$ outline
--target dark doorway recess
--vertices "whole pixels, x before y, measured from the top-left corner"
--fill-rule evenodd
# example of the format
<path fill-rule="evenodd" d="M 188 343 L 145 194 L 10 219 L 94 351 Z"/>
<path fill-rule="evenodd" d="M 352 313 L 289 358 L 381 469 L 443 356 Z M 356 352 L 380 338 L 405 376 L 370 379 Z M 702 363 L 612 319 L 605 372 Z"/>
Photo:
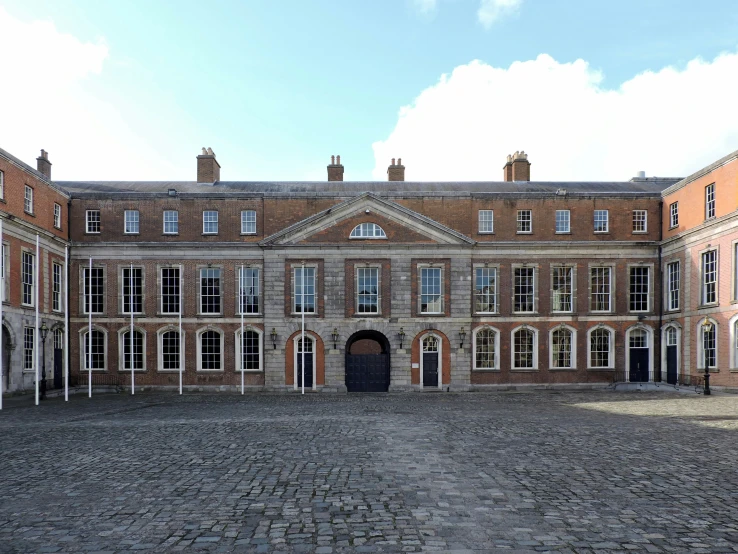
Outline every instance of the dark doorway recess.
<path fill-rule="evenodd" d="M 388 392 L 390 380 L 390 347 L 388 339 L 381 332 L 370 330 L 364 330 L 351 335 L 346 344 L 346 363 L 345 368 L 346 374 L 346 385 L 348 392 Z"/>

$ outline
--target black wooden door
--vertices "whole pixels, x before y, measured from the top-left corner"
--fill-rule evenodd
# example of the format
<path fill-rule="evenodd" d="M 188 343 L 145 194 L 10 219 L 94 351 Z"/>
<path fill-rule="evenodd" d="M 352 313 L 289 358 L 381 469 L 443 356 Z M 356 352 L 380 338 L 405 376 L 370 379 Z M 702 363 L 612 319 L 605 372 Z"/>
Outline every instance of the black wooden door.
<path fill-rule="evenodd" d="M 305 388 L 312 388 L 313 384 L 313 357 L 312 352 L 306 352 L 305 355 Z M 302 353 L 298 352 L 297 357 L 297 378 L 298 388 L 302 388 Z"/>
<path fill-rule="evenodd" d="M 667 347 L 667 383 L 672 384 L 677 384 L 677 345 L 671 345 Z"/>
<path fill-rule="evenodd" d="M 432 353 L 426 352 L 423 355 L 423 386 L 428 387 L 438 387 L 438 353 L 436 352 Z"/>
<path fill-rule="evenodd" d="M 62 349 L 56 349 L 56 347 L 53 351 L 54 369 L 54 388 L 63 388 L 63 370 Z"/>
<path fill-rule="evenodd" d="M 387 392 L 389 387 L 390 377 L 389 354 L 372 354 L 352 355 L 348 354 L 346 357 L 346 385 L 348 392 Z"/>
<path fill-rule="evenodd" d="M 630 348 L 630 382 L 648 382 L 649 372 L 649 350 L 646 348 Z"/>

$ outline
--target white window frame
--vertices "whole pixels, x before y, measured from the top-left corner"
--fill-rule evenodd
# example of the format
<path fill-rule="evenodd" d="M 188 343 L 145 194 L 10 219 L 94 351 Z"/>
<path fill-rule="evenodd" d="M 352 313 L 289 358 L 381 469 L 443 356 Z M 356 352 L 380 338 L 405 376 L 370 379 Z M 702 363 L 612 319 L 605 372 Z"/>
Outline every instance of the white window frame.
<path fill-rule="evenodd" d="M 593 233 L 609 233 L 609 210 L 605 209 L 595 209 L 593 215 Z M 604 229 L 598 229 L 598 223 L 601 225 L 603 221 L 604 221 Z M 604 213 L 604 220 L 601 217 Z M 600 216 L 599 221 L 598 220 L 598 216 Z"/>
<path fill-rule="evenodd" d="M 665 276 L 666 281 L 665 285 L 666 297 L 666 302 L 665 302 L 667 311 L 677 311 L 680 309 L 681 275 L 681 265 L 679 260 L 672 260 L 674 261 L 667 262 Z M 676 288 L 672 288 L 672 284 L 676 284 Z M 675 296 L 671 295 L 676 292 Z M 676 275 L 676 279 L 672 278 Z"/>
<path fill-rule="evenodd" d="M 258 335 L 259 355 L 259 367 L 256 369 L 247 369 L 243 368 L 243 360 L 241 354 L 241 329 L 239 328 L 235 331 L 234 336 L 235 359 L 236 365 L 235 372 L 252 373 L 262 373 L 264 370 L 264 335 L 262 330 L 258 328 L 249 325 L 244 327 L 243 331 L 244 333 L 253 332 Z"/>
<path fill-rule="evenodd" d="M 212 316 L 224 314 L 224 269 L 219 266 L 213 266 L 211 267 L 198 267 L 198 315 L 207 316 Z M 204 305 L 203 302 L 203 272 L 217 270 L 218 272 L 218 287 L 219 307 L 219 311 L 207 312 L 203 310 Z M 216 295 L 208 295 L 208 297 L 216 297 Z"/>
<path fill-rule="evenodd" d="M 138 210 L 124 210 L 124 234 L 133 235 L 140 234 L 140 215 Z"/>
<path fill-rule="evenodd" d="M 29 214 L 34 215 L 34 190 L 30 185 L 25 185 L 24 192 L 24 211 Z"/>
<path fill-rule="evenodd" d="M 61 229 L 61 205 L 55 202 L 54 205 L 54 227 L 58 229 Z"/>
<path fill-rule="evenodd" d="M 577 368 L 577 330 L 573 327 L 562 323 L 558 326 L 554 327 L 549 330 L 549 369 L 557 371 L 562 370 L 571 370 Z M 554 361 L 553 336 L 555 332 L 562 330 L 568 330 L 571 334 L 571 338 L 570 365 L 567 367 L 558 367 L 554 365 Z"/>
<path fill-rule="evenodd" d="M 10 267 L 10 247 L 9 243 L 3 242 L 0 246 L 0 301 L 4 302 L 9 300 L 9 281 L 10 271 L 5 269 Z"/>
<path fill-rule="evenodd" d="M 253 266 L 243 266 L 244 274 L 248 271 L 256 271 L 256 295 L 258 306 L 258 310 L 255 312 L 251 312 L 243 311 L 241 301 L 242 296 L 241 287 L 242 273 L 241 275 L 242 266 L 237 266 L 235 271 L 236 279 L 236 296 L 235 300 L 236 304 L 236 315 L 253 316 L 260 315 L 263 310 L 263 301 L 261 281 L 261 267 Z M 250 295 L 243 294 L 244 299 Z M 248 291 L 248 282 L 245 287 Z"/>
<path fill-rule="evenodd" d="M 738 325 L 738 313 L 729 320 L 729 348 L 730 352 L 729 359 L 729 368 L 732 370 L 738 369 L 738 332 L 736 328 Z"/>
<path fill-rule="evenodd" d="M 533 232 L 532 217 L 532 210 L 528 209 L 517 209 L 516 230 L 516 234 L 530 234 Z M 524 229 L 527 222 L 527 230 Z M 527 221 L 526 218 L 526 214 L 527 216 Z"/>
<path fill-rule="evenodd" d="M 86 234 L 100 234 L 101 230 L 101 210 L 90 209 L 85 211 L 86 217 L 85 216 L 86 226 Z M 91 224 L 96 223 L 97 230 L 91 230 Z M 92 220 L 92 215 L 97 214 L 97 221 Z"/>
<path fill-rule="evenodd" d="M 575 304 L 576 302 L 576 266 L 568 265 L 557 265 L 551 264 L 551 309 L 552 313 L 574 313 L 576 308 Z M 570 306 L 570 310 L 560 310 L 555 308 L 555 303 L 556 293 L 554 287 L 554 275 L 558 269 L 568 269 L 570 278 L 569 286 Z"/>
<path fill-rule="evenodd" d="M 165 265 L 158 268 L 159 274 L 159 309 L 161 314 L 174 315 L 179 315 L 179 314 L 183 307 L 183 275 L 182 277 L 183 267 L 176 265 Z M 164 289 L 164 274 L 165 270 L 176 270 L 178 275 L 177 279 L 178 285 L 178 307 L 176 312 L 172 311 L 165 311 L 164 296 L 165 298 Z"/>
<path fill-rule="evenodd" d="M 89 372 L 88 361 L 88 356 L 85 347 L 85 337 L 89 330 L 88 325 L 83 325 L 78 332 L 80 344 L 79 348 L 80 356 L 80 371 Z M 92 368 L 92 372 L 106 372 L 108 369 L 108 330 L 105 328 L 97 325 L 93 325 L 91 330 L 102 333 L 103 339 L 103 368 Z"/>
<path fill-rule="evenodd" d="M 219 214 L 218 210 L 203 210 L 202 215 L 203 230 L 202 233 L 204 235 L 217 235 L 219 231 Z M 208 230 L 208 225 L 214 225 L 216 230 Z M 213 214 L 215 215 L 213 220 Z"/>
<path fill-rule="evenodd" d="M 37 280 L 35 277 L 34 273 L 36 266 L 36 257 L 34 253 L 29 251 L 30 250 L 23 249 L 21 253 L 21 306 L 34 307 L 37 299 L 37 294 L 36 290 L 37 286 Z M 26 265 L 25 261 L 27 255 L 31 261 L 31 267 L 30 274 L 26 272 Z M 26 291 L 26 287 L 30 287 L 30 302 L 25 302 Z M 30 283 L 26 279 L 30 275 Z"/>
<path fill-rule="evenodd" d="M 648 211 L 641 209 L 637 209 L 632 211 L 632 226 L 633 224 L 632 233 L 635 234 L 643 234 L 647 233 L 647 225 Z M 636 229 L 637 223 L 640 223 L 640 221 L 637 217 L 642 214 L 642 229 Z"/>
<path fill-rule="evenodd" d="M 615 365 L 615 330 L 611 327 L 602 323 L 591 327 L 587 331 L 586 343 L 587 353 L 587 369 L 598 370 L 607 370 L 614 369 Z M 592 353 L 591 334 L 597 330 L 605 330 L 609 332 L 608 366 L 598 366 L 594 367 L 592 364 Z"/>
<path fill-rule="evenodd" d="M 163 234 L 168 235 L 179 235 L 178 220 L 178 210 L 164 210 L 162 215 L 163 227 Z M 173 225 L 175 229 L 173 230 L 167 228 L 168 225 Z M 174 218 L 172 220 L 171 215 L 174 214 Z"/>
<path fill-rule="evenodd" d="M 349 238 L 352 239 L 386 239 L 387 237 L 385 232 L 382 227 L 375 223 L 369 222 L 365 222 L 357 225 L 351 232 Z"/>
<path fill-rule="evenodd" d="M 319 298 L 318 294 L 319 290 L 318 283 L 318 268 L 317 264 L 305 264 L 306 275 L 305 273 L 306 281 L 308 283 L 309 276 L 307 270 L 312 270 L 313 274 L 313 311 L 304 311 L 305 314 L 311 316 L 318 316 L 318 302 Z M 296 292 L 297 276 L 302 270 L 303 265 L 292 265 L 291 286 L 291 295 L 292 293 L 291 305 L 292 315 L 301 315 L 303 312 L 297 310 L 297 300 L 298 296 Z M 312 295 L 306 293 L 305 296 L 308 297 Z"/>
<path fill-rule="evenodd" d="M 494 211 L 490 209 L 488 210 L 484 210 L 480 209 L 478 212 L 478 234 L 494 234 Z"/>
<path fill-rule="evenodd" d="M 355 307 L 355 314 L 368 317 L 381 315 L 382 311 L 382 290 L 381 275 L 382 273 L 380 265 L 356 265 L 354 269 L 354 277 L 355 289 L 354 293 Z M 376 295 L 377 299 L 377 311 L 373 312 L 365 312 L 359 310 L 360 302 L 359 273 L 364 270 L 371 270 L 376 272 L 377 291 Z M 365 296 L 372 296 L 371 294 Z"/>
<path fill-rule="evenodd" d="M 256 216 L 256 210 L 241 210 L 241 235 L 257 235 Z"/>
<path fill-rule="evenodd" d="M 501 334 L 498 328 L 488 325 L 481 325 L 474 329 L 472 337 L 472 355 L 473 369 L 476 371 L 491 371 L 500 372 L 500 338 Z M 477 346 L 478 334 L 483 331 L 490 331 L 495 333 L 493 345 L 494 346 L 493 367 L 489 368 L 485 367 L 479 367 L 477 364 Z"/>
<path fill-rule="evenodd" d="M 118 338 L 119 354 L 118 358 L 119 364 L 118 371 L 122 373 L 131 373 L 131 368 L 126 366 L 126 362 L 129 361 L 130 356 L 125 354 L 126 345 L 130 347 L 130 338 L 124 338 L 125 334 L 131 331 L 130 325 L 126 325 L 118 330 Z M 142 373 L 146 371 L 147 361 L 147 349 L 146 345 L 147 335 L 146 331 L 141 327 L 134 325 L 133 329 L 135 334 L 137 332 L 142 335 L 142 368 L 133 368 L 134 373 Z M 134 348 L 135 346 L 135 338 L 134 340 Z"/>
<path fill-rule="evenodd" d="M 715 183 L 711 183 L 705 187 L 705 220 L 713 219 L 716 215 Z"/>
<path fill-rule="evenodd" d="M 1 169 L 0 172 L 0 200 L 4 200 L 5 196 L 4 195 L 4 173 Z"/>
<path fill-rule="evenodd" d="M 597 264 L 589 266 L 588 270 L 589 311 L 593 313 L 609 313 L 613 312 L 615 303 L 614 301 L 615 287 L 615 267 L 612 265 L 606 265 Z M 594 292 L 592 288 L 592 274 L 594 269 L 607 269 L 609 272 L 608 310 L 594 310 Z"/>
<path fill-rule="evenodd" d="M 196 350 L 197 354 L 197 358 L 196 371 L 206 373 L 220 373 L 224 372 L 225 364 L 224 332 L 219 328 L 212 326 L 207 326 L 197 330 L 196 335 L 196 340 L 197 346 Z M 218 333 L 220 338 L 220 367 L 216 369 L 202 369 L 202 338 L 205 333 L 210 331 Z"/>
<path fill-rule="evenodd" d="M 25 372 L 31 372 L 35 371 L 37 363 L 36 346 L 37 341 L 36 338 L 37 332 L 35 328 L 31 326 L 23 326 L 22 371 Z M 30 367 L 28 367 L 27 362 L 29 359 L 28 350 L 30 350 Z M 30 349 L 27 347 L 30 341 Z"/>
<path fill-rule="evenodd" d="M 444 267 L 442 266 L 426 264 L 418 264 L 417 268 L 418 276 L 418 315 L 441 315 L 445 313 L 445 305 L 444 301 L 445 291 L 445 274 Z M 437 269 L 439 276 L 439 286 L 440 290 L 439 295 L 439 309 L 436 311 L 423 311 L 423 296 L 435 296 L 435 293 L 423 294 L 423 278 L 424 272 L 433 270 L 435 272 Z M 431 303 L 427 303 L 426 306 L 430 304 Z"/>
<path fill-rule="evenodd" d="M 89 315 L 90 298 L 86 292 L 85 283 L 87 274 L 90 270 L 89 265 L 82 265 L 80 268 L 80 287 L 81 295 L 80 299 L 81 305 L 80 314 Z M 93 274 L 96 270 L 101 272 L 102 276 L 102 311 L 92 312 L 93 315 L 106 313 L 106 292 L 107 288 L 106 271 L 106 266 L 92 266 Z"/>
<path fill-rule="evenodd" d="M 678 201 L 674 201 L 676 202 L 671 203 L 669 208 L 670 212 L 669 214 L 670 220 L 670 229 L 678 227 L 679 223 Z"/>
<path fill-rule="evenodd" d="M 499 285 L 500 269 L 499 264 L 479 264 L 474 266 L 474 290 L 472 300 L 475 314 L 495 314 L 499 313 Z M 492 311 L 481 311 L 477 309 L 478 305 L 477 298 L 479 294 L 477 286 L 477 271 L 486 270 L 494 272 L 494 289 L 491 294 L 493 297 Z M 486 296 L 490 296 L 489 292 Z"/>
<path fill-rule="evenodd" d="M 511 355 L 510 364 L 511 371 L 538 371 L 538 356 L 539 334 L 538 329 L 532 326 L 526 324 L 522 324 L 512 329 L 510 333 L 510 351 Z M 515 367 L 515 356 L 516 352 L 515 347 L 515 336 L 517 332 L 523 330 L 531 331 L 533 335 L 532 356 L 532 367 Z"/>
<path fill-rule="evenodd" d="M 570 210 L 565 209 L 563 210 L 556 210 L 555 215 L 555 234 L 571 234 L 570 215 Z M 559 223 L 565 224 L 565 229 L 559 229 Z M 562 216 L 560 219 L 560 215 Z"/>
<path fill-rule="evenodd" d="M 185 357 L 185 353 L 181 352 L 178 359 L 178 367 L 175 369 L 164 369 L 163 349 L 164 345 L 163 339 L 165 333 L 174 332 L 178 334 L 179 344 L 181 349 L 186 349 L 186 333 L 183 327 L 181 332 L 181 336 L 179 336 L 180 330 L 178 326 L 172 325 L 168 325 L 157 330 L 157 371 L 163 373 L 179 373 Z"/>
<path fill-rule="evenodd" d="M 130 304 L 130 297 L 126 300 L 124 292 L 126 287 L 130 287 L 130 273 L 131 265 L 126 266 L 119 266 L 119 297 L 120 301 L 119 305 L 120 309 L 118 313 L 131 315 Z M 129 291 L 132 296 L 135 289 L 135 278 L 136 270 L 140 271 L 141 283 L 141 311 L 133 311 L 133 315 L 145 313 L 146 295 L 146 282 L 145 267 L 141 266 L 133 265 L 134 275 L 134 289 Z M 129 272 L 127 277 L 125 272 Z"/>
<path fill-rule="evenodd" d="M 512 276 L 511 299 L 512 303 L 511 308 L 513 314 L 534 314 L 538 313 L 538 270 L 537 266 L 530 264 L 512 264 Z M 520 269 L 532 270 L 532 310 L 521 311 L 515 310 L 516 298 L 516 270 Z"/>
<path fill-rule="evenodd" d="M 651 299 L 652 289 L 651 284 L 653 272 L 651 265 L 639 264 L 628 265 L 628 311 L 632 313 L 647 313 L 651 311 Z M 632 272 L 636 269 L 647 269 L 646 296 L 646 309 L 640 310 L 632 309 L 633 293 Z"/>
<path fill-rule="evenodd" d="M 697 325 L 695 337 L 697 337 L 697 368 L 704 371 L 705 367 L 705 360 L 703 326 L 704 318 L 699 318 Z M 715 339 L 715 362 L 714 366 L 710 366 L 710 370 L 716 370 L 719 366 L 719 327 L 717 321 L 712 318 L 708 317 L 709 322 L 713 325 L 713 332 Z"/>
<path fill-rule="evenodd" d="M 52 312 L 62 312 L 62 292 L 64 285 L 63 265 L 57 262 L 52 262 Z M 57 279 L 57 272 L 58 274 L 58 282 Z"/>
<path fill-rule="evenodd" d="M 719 302 L 719 252 L 717 248 L 710 248 L 699 252 L 700 258 L 700 306 L 708 306 L 717 305 Z M 707 255 L 714 255 L 714 281 L 707 281 L 708 274 L 706 270 Z M 708 302 L 708 285 L 714 284 L 714 300 Z"/>

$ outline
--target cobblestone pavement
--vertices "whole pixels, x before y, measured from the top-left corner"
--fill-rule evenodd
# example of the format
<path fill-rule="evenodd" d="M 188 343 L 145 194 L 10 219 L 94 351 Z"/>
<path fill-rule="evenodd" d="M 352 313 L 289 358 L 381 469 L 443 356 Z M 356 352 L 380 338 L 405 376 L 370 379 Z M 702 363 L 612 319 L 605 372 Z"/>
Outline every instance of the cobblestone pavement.
<path fill-rule="evenodd" d="M 508 392 L 504 393 L 362 395 L 177 395 L 161 394 L 74 396 L 67 405 L 60 399 L 47 400 L 39 407 L 9 402 L 0 414 L 0 552 L 190 551 L 233 552 L 500 552 L 738 552 L 738 411 L 738 397 L 606 392 Z"/>

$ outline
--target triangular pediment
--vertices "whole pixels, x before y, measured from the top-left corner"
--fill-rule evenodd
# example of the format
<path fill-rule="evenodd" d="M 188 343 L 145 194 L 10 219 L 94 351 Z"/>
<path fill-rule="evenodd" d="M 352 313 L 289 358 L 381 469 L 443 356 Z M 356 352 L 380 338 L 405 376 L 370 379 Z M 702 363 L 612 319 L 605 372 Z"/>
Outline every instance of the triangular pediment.
<path fill-rule="evenodd" d="M 312 216 L 264 239 L 261 244 L 265 246 L 314 244 L 319 243 L 348 243 L 363 239 L 349 239 L 351 231 L 360 223 L 375 223 L 385 231 L 387 238 L 370 241 L 377 244 L 388 243 L 442 245 L 474 245 L 473 240 L 425 216 L 396 203 L 371 193 L 366 192 Z"/>

